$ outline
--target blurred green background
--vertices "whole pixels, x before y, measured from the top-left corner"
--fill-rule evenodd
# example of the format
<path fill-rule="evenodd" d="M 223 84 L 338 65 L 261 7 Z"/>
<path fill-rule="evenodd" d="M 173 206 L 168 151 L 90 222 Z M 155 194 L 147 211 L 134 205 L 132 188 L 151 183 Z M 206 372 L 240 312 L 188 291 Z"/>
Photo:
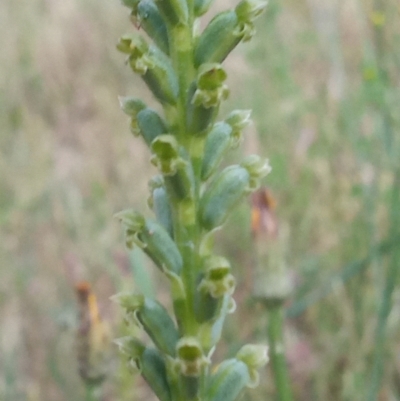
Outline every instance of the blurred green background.
<path fill-rule="evenodd" d="M 282 224 L 289 225 L 287 265 L 295 288 L 287 306 L 287 355 L 296 400 L 364 400 L 373 372 L 383 375 L 379 401 L 400 400 L 400 294 L 398 286 L 400 223 L 400 7 L 397 0 L 270 0 L 267 13 L 258 20 L 256 37 L 248 44 L 239 46 L 226 62 L 231 93 L 221 115 L 234 108 L 253 109 L 253 124 L 246 132 L 243 148 L 231 157 L 237 161 L 242 153 L 257 152 L 269 158 L 274 171 L 265 180 L 278 202 L 276 213 Z M 129 134 L 128 120 L 119 109 L 117 95 L 136 95 L 155 105 L 143 83 L 124 64 L 124 57 L 114 49 L 120 35 L 135 29 L 128 22 L 128 11 L 115 0 L 1 0 L 0 5 L 0 313 L 0 401 L 85 400 L 84 390 L 78 375 L 74 347 L 77 324 L 77 304 L 74 285 L 83 279 L 90 282 L 98 298 L 101 312 L 116 337 L 121 333 L 118 311 L 109 300 L 111 294 L 134 286 L 165 301 L 169 298 L 163 282 L 139 252 L 128 253 L 123 246 L 122 231 L 112 214 L 132 206 L 147 213 L 147 181 L 154 173 L 146 147 Z M 266 316 L 251 299 L 251 241 L 248 203 L 240 208 L 220 236 L 218 246 L 236 263 L 238 311 L 228 319 L 221 354 L 247 341 L 265 340 Z M 114 349 L 109 376 L 100 399 L 125 401 L 151 399 L 145 383 L 120 365 Z M 267 368 L 259 388 L 244 395 L 247 400 L 275 400 L 271 376 Z M 205 18 L 231 6 L 219 0 Z"/>

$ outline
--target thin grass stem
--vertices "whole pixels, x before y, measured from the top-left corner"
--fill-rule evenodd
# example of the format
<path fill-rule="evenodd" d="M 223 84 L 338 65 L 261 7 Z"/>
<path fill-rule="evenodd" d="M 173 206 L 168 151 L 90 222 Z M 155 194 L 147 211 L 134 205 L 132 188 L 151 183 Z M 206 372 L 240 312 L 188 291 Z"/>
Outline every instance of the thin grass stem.
<path fill-rule="evenodd" d="M 293 400 L 286 360 L 284 342 L 284 328 L 283 330 L 284 316 L 283 309 L 281 303 L 267 304 L 268 314 L 268 334 L 269 352 L 275 385 L 279 401 L 291 401 Z"/>

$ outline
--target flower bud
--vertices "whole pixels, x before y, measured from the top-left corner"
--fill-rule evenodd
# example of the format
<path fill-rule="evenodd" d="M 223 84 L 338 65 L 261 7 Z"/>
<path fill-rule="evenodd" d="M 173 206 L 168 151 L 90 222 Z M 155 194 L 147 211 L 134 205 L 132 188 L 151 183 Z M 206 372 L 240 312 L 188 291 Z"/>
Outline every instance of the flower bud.
<path fill-rule="evenodd" d="M 264 366 L 268 363 L 269 359 L 268 354 L 268 346 L 264 345 L 256 344 L 246 344 L 240 349 L 236 355 L 236 358 L 245 362 L 248 367 L 254 369 L 258 369 Z"/>
<path fill-rule="evenodd" d="M 133 362 L 139 370 L 141 374 L 159 399 L 161 401 L 171 401 L 171 394 L 170 387 L 168 383 L 167 374 L 165 363 L 161 353 L 157 350 L 152 348 L 146 347 L 140 342 L 134 338 L 130 337 L 125 337 L 115 341 L 123 353 Z"/>
<path fill-rule="evenodd" d="M 117 98 L 119 99 L 120 106 L 123 112 L 129 116 L 133 118 L 136 118 L 137 114 L 146 107 L 146 104 L 140 99 L 133 97 L 121 97 Z"/>
<path fill-rule="evenodd" d="M 233 401 L 245 387 L 255 388 L 259 382 L 259 375 L 257 370 L 268 362 L 268 347 L 260 345 L 245 345 L 238 353 L 236 358 L 229 359 L 223 362 L 218 366 L 216 371 L 212 376 L 208 390 L 208 394 L 210 401 Z"/>
<path fill-rule="evenodd" d="M 201 105 L 207 108 L 219 105 L 221 101 L 227 98 L 229 92 L 227 86 L 223 83 L 227 78 L 226 72 L 219 63 L 208 63 L 202 65 L 199 69 L 197 80 L 197 89 L 193 96 L 192 103 L 199 107 Z"/>
<path fill-rule="evenodd" d="M 200 221 L 202 225 L 206 230 L 210 230 L 223 224 L 232 210 L 250 190 L 249 186 L 250 176 L 247 170 L 243 166 L 235 165 L 226 168 L 212 181 L 201 199 L 199 209 L 200 217 Z"/>
<path fill-rule="evenodd" d="M 137 98 L 133 97 L 119 97 L 120 106 L 124 113 L 131 117 L 130 125 L 130 129 L 131 133 L 135 136 L 140 136 L 140 129 L 138 126 L 137 117 L 138 113 L 147 107 L 145 103 L 141 100 Z"/>
<path fill-rule="evenodd" d="M 140 370 L 142 375 L 160 401 L 171 401 L 172 398 L 164 359 L 161 353 L 157 349 L 146 347 L 141 357 L 137 362 L 138 367 Z"/>
<path fill-rule="evenodd" d="M 264 159 L 257 155 L 249 155 L 241 162 L 241 166 L 243 166 L 249 172 L 250 178 L 249 185 L 251 192 L 259 188 L 262 179 L 271 172 L 272 169 L 267 159 Z"/>
<path fill-rule="evenodd" d="M 212 375 L 209 387 L 207 392 L 209 401 L 234 401 L 241 392 L 247 385 L 250 380 L 249 370 L 245 363 L 235 358 L 231 358 L 221 363 L 217 368 L 216 372 Z"/>
<path fill-rule="evenodd" d="M 200 218 L 203 228 L 210 230 L 223 224 L 229 214 L 245 195 L 259 187 L 261 179 L 271 170 L 267 160 L 264 160 L 257 156 L 253 155 L 248 157 L 239 165 L 234 165 L 226 168 L 212 181 L 201 199 L 199 208 Z"/>
<path fill-rule="evenodd" d="M 245 363 L 248 367 L 250 380 L 247 384 L 248 387 L 252 388 L 256 387 L 259 383 L 259 376 L 258 369 L 259 369 L 267 364 L 269 360 L 268 353 L 268 346 L 264 345 L 247 344 L 240 349 L 236 356 L 237 359 Z"/>
<path fill-rule="evenodd" d="M 243 0 L 236 6 L 235 11 L 240 21 L 247 22 L 252 22 L 265 11 L 268 2 L 263 0 Z"/>
<path fill-rule="evenodd" d="M 133 8 L 131 16 L 132 22 L 137 26 L 143 29 L 159 48 L 163 52 L 168 55 L 169 53 L 169 41 L 167 29 L 165 22 L 157 6 L 153 0 L 140 0 L 134 8 Z"/>
<path fill-rule="evenodd" d="M 195 51 L 195 65 L 198 66 L 204 63 L 211 62 L 216 62 L 221 63 L 237 45 L 242 40 L 247 41 L 252 37 L 255 31 L 254 25 L 254 21 L 265 9 L 267 2 L 260 0 L 243 0 L 238 5 L 234 11 L 232 10 L 222 12 L 212 19 L 199 38 Z"/>
<path fill-rule="evenodd" d="M 177 101 L 179 90 L 178 80 L 170 60 L 166 54 L 159 50 L 157 46 L 148 45 L 141 36 L 129 35 L 123 35 L 117 46 L 120 51 L 129 55 L 128 62 L 133 71 L 141 75 L 143 79 L 156 98 L 162 103 L 168 103 L 174 105 Z"/>
<path fill-rule="evenodd" d="M 223 122 L 216 123 L 209 132 L 206 140 L 202 165 L 201 176 L 202 180 L 205 181 L 214 173 L 228 149 L 238 146 L 242 138 L 242 130 L 250 121 L 250 110 L 233 110 Z"/>
<path fill-rule="evenodd" d="M 205 276 L 200 283 L 198 289 L 201 292 L 209 293 L 213 298 L 217 298 L 221 297 L 226 294 L 231 295 L 235 288 L 235 280 L 233 276 L 230 272 L 231 268 L 229 261 L 225 258 L 220 256 L 213 256 L 208 258 L 205 264 L 206 266 L 206 272 Z"/>
<path fill-rule="evenodd" d="M 167 128 L 165 123 L 161 117 L 159 116 L 157 112 L 150 108 L 146 108 L 139 111 L 136 117 L 137 126 L 147 145 L 150 147 L 155 138 L 167 132 Z"/>
<path fill-rule="evenodd" d="M 235 10 L 239 23 L 236 28 L 237 32 L 241 36 L 243 41 L 247 41 L 251 39 L 255 32 L 254 22 L 257 17 L 264 11 L 267 5 L 267 1 L 261 0 L 243 0 L 236 6 Z"/>
<path fill-rule="evenodd" d="M 242 38 L 241 32 L 236 31 L 239 23 L 236 13 L 232 10 L 231 10 L 218 13 L 210 22 L 201 35 L 196 46 L 194 56 L 195 66 L 197 67 L 204 63 L 211 62 L 215 62 L 222 63 L 229 54 L 236 46 L 240 42 Z"/>
<path fill-rule="evenodd" d="M 179 276 L 183 264 L 181 255 L 175 243 L 164 228 L 156 222 L 150 219 L 145 219 L 143 215 L 132 210 L 125 210 L 115 215 L 120 219 L 125 229 L 126 243 L 127 247 L 131 249 L 134 243 L 143 249 L 143 250 L 163 272 L 171 272 Z"/>
<path fill-rule="evenodd" d="M 132 35 L 126 34 L 121 37 L 118 42 L 116 46 L 119 51 L 121 52 L 129 55 L 133 50 L 134 52 L 135 47 L 132 42 L 138 40 L 137 37 Z M 147 50 L 145 46 L 144 51 Z"/>
<path fill-rule="evenodd" d="M 189 88 L 188 94 L 187 111 L 187 123 L 188 131 L 193 135 L 200 136 L 204 136 L 207 132 L 216 117 L 218 113 L 219 107 L 205 107 L 201 105 L 195 105 L 193 102 L 194 96 L 197 91 L 196 83 L 193 83 Z"/>
<path fill-rule="evenodd" d="M 214 256 L 207 257 L 204 263 L 205 272 L 201 275 L 199 284 L 195 296 L 195 306 L 196 320 L 201 323 L 212 320 L 214 321 L 219 318 L 222 314 L 226 314 L 229 310 L 223 307 L 224 301 L 229 302 L 229 300 L 234 291 L 235 285 L 235 279 L 231 273 L 231 267 L 229 261 L 224 257 L 212 255 Z"/>
<path fill-rule="evenodd" d="M 153 156 L 151 161 L 160 171 L 164 175 L 172 176 L 176 174 L 179 167 L 185 164 L 185 161 L 180 158 L 179 153 L 179 145 L 177 139 L 172 135 L 163 135 L 159 137 L 152 145 Z"/>
<path fill-rule="evenodd" d="M 158 301 L 145 297 L 141 294 L 121 293 L 111 298 L 120 304 L 125 310 L 129 319 L 133 319 L 135 323 L 142 327 L 146 332 L 159 350 L 169 355 L 174 356 L 177 342 L 179 338 L 179 334 L 173 321 L 167 311 Z"/>
<path fill-rule="evenodd" d="M 223 157 L 230 146 L 232 129 L 230 125 L 224 122 L 220 122 L 215 124 L 209 133 L 206 140 L 205 144 L 203 160 L 202 162 L 201 177 L 203 181 L 207 180 L 217 169 Z"/>
<path fill-rule="evenodd" d="M 195 135 L 204 135 L 212 123 L 218 111 L 220 103 L 228 97 L 229 93 L 228 87 L 224 83 L 227 77 L 227 74 L 220 64 L 213 63 L 202 65 L 199 69 L 196 83 L 191 86 L 189 90 L 188 102 L 187 123 L 189 131 Z"/>
<path fill-rule="evenodd" d="M 234 110 L 229 114 L 225 120 L 226 123 L 230 125 L 232 129 L 231 142 L 231 146 L 234 147 L 238 146 L 241 141 L 242 137 L 242 131 L 250 122 L 251 110 Z"/>
<path fill-rule="evenodd" d="M 120 352 L 122 353 L 129 358 L 134 359 L 136 359 L 140 357 L 140 356 L 143 352 L 145 348 L 145 347 L 140 341 L 133 337 L 129 336 L 125 336 L 114 340 L 114 342 L 118 347 Z"/>

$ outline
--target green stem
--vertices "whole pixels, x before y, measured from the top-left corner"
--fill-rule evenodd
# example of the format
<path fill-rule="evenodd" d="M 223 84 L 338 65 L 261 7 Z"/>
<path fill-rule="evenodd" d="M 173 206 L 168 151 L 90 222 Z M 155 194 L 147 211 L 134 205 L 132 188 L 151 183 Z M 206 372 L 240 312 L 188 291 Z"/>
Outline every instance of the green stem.
<path fill-rule="evenodd" d="M 191 24 L 185 25 L 178 24 L 177 26 L 169 27 L 169 31 L 171 52 L 171 59 L 175 70 L 178 76 L 179 88 L 179 98 L 177 108 L 177 120 L 179 142 L 187 148 L 189 148 L 189 138 L 186 127 L 187 103 L 187 95 L 189 86 L 195 76 L 195 70 L 193 62 L 193 40 Z"/>
<path fill-rule="evenodd" d="M 182 277 L 186 293 L 186 320 L 183 324 L 184 335 L 192 336 L 196 334 L 197 326 L 194 316 L 194 300 L 196 265 L 195 261 L 196 259 L 194 242 L 196 241 L 196 237 L 195 233 L 196 223 L 195 219 L 196 213 L 196 207 L 193 199 L 189 199 L 178 202 L 175 206 L 176 210 L 175 223 L 175 228 L 174 232 L 175 236 L 175 240 L 181 253 L 183 260 L 183 268 Z"/>
<path fill-rule="evenodd" d="M 369 389 L 367 397 L 367 401 L 377 401 L 384 373 L 388 318 L 392 307 L 392 297 L 393 293 L 399 273 L 400 253 L 400 248 L 397 246 L 392 254 L 388 264 L 378 312 L 378 318 L 375 336 L 375 346 L 371 377 L 369 383 Z M 400 169 L 398 160 L 398 156 L 400 149 L 394 144 L 395 136 L 394 124 L 384 94 L 381 101 L 378 105 L 383 121 L 383 131 L 387 154 L 390 164 L 394 172 L 390 210 L 390 220 L 389 235 L 393 238 L 399 235 L 400 228 Z M 390 86 L 390 82 L 386 64 L 389 50 L 386 43 L 384 26 L 374 25 L 374 38 L 380 82 L 381 83 L 383 95 Z M 375 0 L 374 5 L 375 11 L 381 13 L 386 16 L 385 9 L 385 3 L 381 0 Z"/>
<path fill-rule="evenodd" d="M 85 401 L 98 401 L 99 398 L 97 397 L 96 392 L 97 387 L 92 385 L 86 384 L 85 387 Z"/>
<path fill-rule="evenodd" d="M 268 316 L 268 334 L 269 350 L 272 369 L 279 401 L 292 401 L 293 399 L 290 384 L 290 380 L 286 362 L 283 332 L 284 313 L 283 312 L 282 304 L 280 303 L 267 304 Z"/>
<path fill-rule="evenodd" d="M 185 321 L 181 324 L 185 335 L 195 335 L 197 327 L 193 314 L 193 308 L 195 277 L 195 242 L 197 238 L 196 229 L 197 199 L 195 195 L 194 199 L 190 198 L 175 202 L 172 206 L 174 210 L 174 237 L 183 259 L 183 272 L 182 277 L 186 292 Z M 173 115 L 169 110 L 166 114 L 167 119 L 171 118 L 168 125 L 177 127 L 177 138 L 180 144 L 185 147 L 188 153 L 190 152 L 190 138 L 186 130 L 187 97 L 188 89 L 195 76 L 195 71 L 192 54 L 193 50 L 192 21 L 190 17 L 187 25 L 181 24 L 168 27 L 169 33 L 171 53 L 171 59 L 175 70 L 178 76 L 179 86 L 179 98 L 175 114 Z"/>
<path fill-rule="evenodd" d="M 384 364 L 385 360 L 384 355 L 386 347 L 387 327 L 387 322 L 392 306 L 392 295 L 399 275 L 400 267 L 400 248 L 397 246 L 391 256 L 386 274 L 385 284 L 382 292 L 380 309 L 379 307 L 377 326 L 375 337 L 375 347 L 374 358 L 368 396 L 367 401 L 377 401 L 378 395 L 381 384 L 384 371 Z M 393 236 L 398 235 L 400 220 L 400 169 L 398 169 L 395 174 L 392 193 L 391 220 L 391 233 Z"/>

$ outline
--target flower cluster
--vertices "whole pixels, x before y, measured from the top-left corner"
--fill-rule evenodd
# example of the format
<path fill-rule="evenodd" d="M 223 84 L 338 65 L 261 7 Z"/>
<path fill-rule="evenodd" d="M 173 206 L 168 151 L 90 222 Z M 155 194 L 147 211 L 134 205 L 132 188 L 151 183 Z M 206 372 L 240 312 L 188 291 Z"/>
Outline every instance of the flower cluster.
<path fill-rule="evenodd" d="M 258 369 L 267 362 L 267 346 L 245 345 L 235 356 L 212 368 L 212 354 L 220 338 L 226 315 L 235 310 L 233 297 L 235 281 L 229 260 L 213 251 L 213 235 L 225 222 L 237 204 L 260 187 L 261 181 L 270 171 L 268 161 L 256 155 L 248 156 L 240 163 L 221 169 L 220 165 L 226 153 L 240 143 L 243 128 L 249 123 L 250 115 L 249 110 L 234 110 L 222 121 L 217 121 L 220 104 L 230 95 L 226 82 L 227 75 L 221 64 L 239 42 L 249 40 L 254 33 L 254 19 L 265 9 L 266 3 L 261 0 L 242 0 L 234 9 L 218 13 L 201 33 L 195 32 L 196 20 L 207 11 L 211 4 L 211 0 L 122 0 L 130 10 L 132 22 L 147 34 L 148 39 L 136 34 L 123 35 L 116 47 L 126 55 L 126 62 L 135 73 L 139 74 L 163 109 L 163 116 L 136 97 L 125 97 L 120 99 L 122 109 L 130 118 L 130 127 L 133 134 L 142 137 L 151 152 L 150 162 L 159 170 L 149 183 L 150 195 L 148 203 L 155 216 L 151 218 L 132 210 L 126 210 L 117 214 L 124 228 L 127 247 L 139 246 L 161 271 L 170 285 L 174 317 L 160 302 L 136 293 L 119 293 L 113 298 L 124 308 L 126 324 L 139 326 L 151 339 L 153 345 L 146 345 L 131 335 L 116 341 L 130 363 L 138 367 L 144 378 L 161 401 L 196 400 L 233 401 L 244 387 L 255 387 L 258 382 Z"/>

